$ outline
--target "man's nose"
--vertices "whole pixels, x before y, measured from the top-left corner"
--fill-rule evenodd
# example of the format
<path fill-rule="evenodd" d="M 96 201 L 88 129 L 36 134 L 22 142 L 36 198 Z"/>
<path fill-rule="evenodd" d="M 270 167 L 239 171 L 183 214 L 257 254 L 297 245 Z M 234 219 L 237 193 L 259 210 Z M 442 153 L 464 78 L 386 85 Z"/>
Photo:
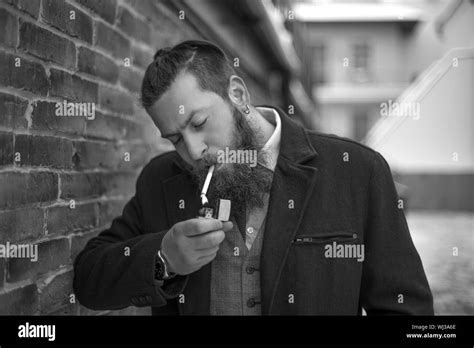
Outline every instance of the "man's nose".
<path fill-rule="evenodd" d="M 189 155 L 193 161 L 196 161 L 201 160 L 205 153 L 207 148 L 205 144 L 201 141 L 200 140 L 195 138 L 189 137 L 186 141 L 186 146 L 188 150 Z"/>

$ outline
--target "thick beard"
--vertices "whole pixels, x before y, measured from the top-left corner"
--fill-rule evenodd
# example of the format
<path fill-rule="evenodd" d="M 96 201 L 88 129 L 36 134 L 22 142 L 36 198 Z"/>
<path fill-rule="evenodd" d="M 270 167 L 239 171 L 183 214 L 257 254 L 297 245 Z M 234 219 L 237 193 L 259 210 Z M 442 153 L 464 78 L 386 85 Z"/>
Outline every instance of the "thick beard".
<path fill-rule="evenodd" d="M 233 214 L 240 214 L 245 213 L 245 208 L 250 209 L 256 207 L 263 207 L 264 203 L 264 194 L 270 192 L 273 174 L 269 169 L 265 168 L 258 163 L 265 162 L 265 155 L 257 145 L 257 134 L 250 126 L 244 116 L 235 108 L 233 113 L 234 127 L 234 131 L 232 144 L 228 148 L 232 150 L 256 150 L 257 152 L 257 165 L 252 167 L 249 163 L 226 163 L 219 171 L 215 171 L 206 195 L 212 205 L 214 205 L 217 199 L 226 199 L 231 200 Z M 201 162 L 199 166 L 193 167 L 191 172 L 201 189 L 202 187 L 210 166 L 218 163 L 217 158 L 217 154 L 206 154 Z"/>

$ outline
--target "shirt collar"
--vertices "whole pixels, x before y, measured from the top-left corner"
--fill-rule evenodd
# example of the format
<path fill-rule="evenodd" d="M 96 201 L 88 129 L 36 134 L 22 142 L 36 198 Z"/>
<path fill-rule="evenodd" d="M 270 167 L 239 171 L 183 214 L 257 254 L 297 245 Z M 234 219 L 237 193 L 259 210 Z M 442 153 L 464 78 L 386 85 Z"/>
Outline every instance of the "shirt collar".
<path fill-rule="evenodd" d="M 265 163 L 259 163 L 263 166 L 273 171 L 275 169 L 280 149 L 281 131 L 281 121 L 280 117 L 278 113 L 275 109 L 266 107 L 255 107 L 265 119 L 273 125 L 276 126 L 273 133 L 263 147 L 261 151 L 265 153 Z"/>

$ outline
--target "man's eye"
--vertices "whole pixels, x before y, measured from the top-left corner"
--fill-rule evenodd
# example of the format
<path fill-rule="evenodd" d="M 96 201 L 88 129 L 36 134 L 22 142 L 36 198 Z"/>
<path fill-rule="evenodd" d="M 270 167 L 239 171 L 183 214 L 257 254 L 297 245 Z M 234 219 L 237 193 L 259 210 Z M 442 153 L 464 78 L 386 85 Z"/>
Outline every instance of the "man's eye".
<path fill-rule="evenodd" d="M 193 126 L 196 128 L 197 129 L 198 129 L 202 127 L 207 121 L 207 117 L 204 121 L 199 124 Z"/>

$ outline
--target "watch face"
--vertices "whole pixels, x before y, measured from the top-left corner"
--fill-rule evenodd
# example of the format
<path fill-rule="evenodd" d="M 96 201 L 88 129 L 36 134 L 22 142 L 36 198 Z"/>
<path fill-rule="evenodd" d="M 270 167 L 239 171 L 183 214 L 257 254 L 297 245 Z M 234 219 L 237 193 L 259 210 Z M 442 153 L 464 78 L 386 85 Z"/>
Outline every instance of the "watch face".
<path fill-rule="evenodd" d="M 159 280 L 163 280 L 164 276 L 164 266 L 162 262 L 159 257 L 156 258 L 155 267 L 155 279 Z"/>

